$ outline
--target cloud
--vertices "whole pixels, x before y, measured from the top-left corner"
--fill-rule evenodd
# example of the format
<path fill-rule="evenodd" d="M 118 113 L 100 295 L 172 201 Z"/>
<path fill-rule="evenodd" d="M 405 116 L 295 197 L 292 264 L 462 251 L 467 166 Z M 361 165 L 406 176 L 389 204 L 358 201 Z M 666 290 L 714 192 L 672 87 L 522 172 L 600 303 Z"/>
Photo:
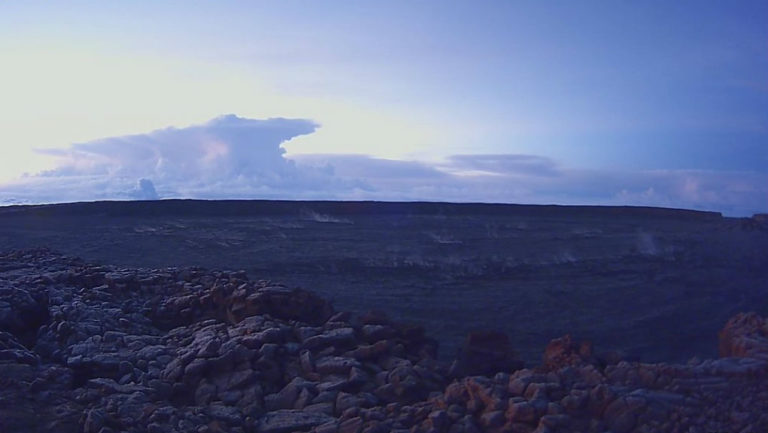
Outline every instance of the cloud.
<path fill-rule="evenodd" d="M 533 155 L 507 154 L 478 154 L 476 155 L 454 155 L 448 158 L 448 163 L 445 167 L 445 169 L 459 173 L 464 172 L 475 173 L 496 174 L 510 176 L 516 175 L 531 176 L 557 176 L 559 172 L 555 162 L 549 158 Z"/>
<path fill-rule="evenodd" d="M 340 198 L 383 200 L 432 200 L 462 202 L 484 202 L 550 204 L 573 204 L 657 206 L 719 211 L 732 215 L 747 215 L 768 210 L 768 173 L 704 170 L 644 170 L 624 171 L 601 169 L 580 169 L 561 166 L 551 159 L 535 155 L 504 154 L 480 155 L 454 155 L 439 163 L 390 160 L 354 155 L 300 155 L 295 157 L 300 168 L 307 165 L 321 166 L 333 171 L 335 177 L 345 180 L 363 180 L 366 187 L 343 193 Z"/>
<path fill-rule="evenodd" d="M 178 197 L 212 198 L 289 197 L 294 198 L 311 197 L 350 186 L 341 184 L 326 171 L 319 169 L 298 169 L 293 161 L 283 157 L 285 150 L 280 146 L 291 138 L 314 132 L 319 126 L 310 120 L 277 118 L 262 120 L 247 119 L 225 114 L 204 124 L 180 128 L 167 128 L 143 134 L 106 138 L 75 144 L 66 149 L 41 150 L 40 152 L 58 159 L 57 167 L 0 187 L 0 200 L 20 202 L 48 202 L 109 199 L 148 199 Z"/>
<path fill-rule="evenodd" d="M 721 211 L 730 215 L 747 215 L 768 210 L 768 173 L 739 171 L 689 170 L 591 170 L 562 166 L 552 159 L 536 155 L 512 154 L 455 155 L 437 162 L 395 160 L 352 154 L 301 154 L 286 156 L 282 145 L 295 137 L 314 132 L 319 127 L 313 121 L 299 119 L 277 119 L 255 120 L 229 115 L 216 118 L 204 124 L 180 128 L 167 128 L 144 134 L 106 138 L 73 145 L 64 150 L 46 150 L 46 154 L 59 158 L 56 168 L 0 186 L 0 203 L 45 203 L 113 199 L 122 200 L 172 198 L 238 199 L 421 200 L 430 201 L 663 206 Z"/>
<path fill-rule="evenodd" d="M 301 154 L 290 157 L 303 166 L 324 166 L 338 176 L 374 179 L 396 179 L 405 181 L 430 179 L 434 180 L 445 179 L 451 175 L 429 164 L 421 162 L 376 158 L 365 155 L 353 154 Z"/>
<path fill-rule="evenodd" d="M 244 119 L 233 115 L 225 115 L 212 120 L 205 124 L 183 128 L 168 128 L 145 134 L 101 139 L 74 145 L 65 150 L 47 150 L 42 152 L 62 158 L 59 168 L 40 174 L 46 176 L 109 174 L 111 176 L 133 177 L 144 176 L 160 179 L 180 180 L 198 177 L 221 178 L 271 176 L 289 173 L 293 170 L 292 164 L 282 156 L 285 151 L 279 146 L 284 142 L 298 136 L 314 132 L 318 125 L 308 120 L 279 118 L 263 120 Z"/>

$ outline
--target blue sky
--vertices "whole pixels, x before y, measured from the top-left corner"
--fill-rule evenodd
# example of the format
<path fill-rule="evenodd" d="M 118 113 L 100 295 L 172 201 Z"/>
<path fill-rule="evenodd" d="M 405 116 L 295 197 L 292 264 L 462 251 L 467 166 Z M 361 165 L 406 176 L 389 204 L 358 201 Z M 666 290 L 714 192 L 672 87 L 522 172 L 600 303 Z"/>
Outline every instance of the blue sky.
<path fill-rule="evenodd" d="M 230 179 L 240 197 L 416 199 L 547 203 L 636 204 L 710 209 L 738 215 L 768 210 L 768 3 L 762 1 L 525 2 L 521 1 L 453 2 L 136 2 L 0 3 L 0 51 L 5 69 L 0 75 L 0 173 L 0 202 L 32 202 L 131 197 L 140 178 L 152 179 L 161 196 L 218 197 L 233 190 L 201 168 L 174 178 L 146 158 L 135 161 L 136 152 L 114 150 L 122 146 L 153 148 L 159 130 L 174 126 L 202 143 L 211 135 L 218 141 L 197 149 L 222 148 L 224 153 L 248 156 L 248 146 L 269 150 L 298 170 L 265 189 L 264 170 L 253 160 L 253 173 Z M 295 118 L 276 142 L 245 120 L 236 139 L 222 132 L 222 114 L 241 119 Z M 293 176 L 317 176 L 317 170 L 328 172 L 327 188 L 310 190 Z M 59 196 L 46 185 L 54 176 L 69 188 Z M 293 134 L 295 126 L 307 121 L 318 126 L 309 133 Z M 520 161 L 546 161 L 542 173 L 520 165 Z M 209 150 L 199 150 L 200 161 L 213 159 Z M 162 146 L 185 146 L 174 138 Z M 503 163 L 481 164 L 492 156 Z M 101 143 L 105 149 L 85 153 Z"/>

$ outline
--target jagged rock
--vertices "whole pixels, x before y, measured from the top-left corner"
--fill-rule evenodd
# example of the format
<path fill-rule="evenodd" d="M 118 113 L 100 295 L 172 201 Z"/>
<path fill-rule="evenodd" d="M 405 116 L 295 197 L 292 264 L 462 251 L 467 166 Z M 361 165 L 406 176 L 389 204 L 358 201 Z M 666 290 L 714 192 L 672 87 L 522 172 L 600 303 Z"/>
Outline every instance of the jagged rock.
<path fill-rule="evenodd" d="M 260 288 L 256 292 L 239 299 L 237 291 L 226 306 L 228 318 L 232 323 L 236 323 L 248 316 L 260 314 L 269 314 L 270 316 L 286 320 L 299 320 L 311 324 L 322 324 L 334 313 L 330 303 L 308 291 L 273 286 Z"/>
<path fill-rule="evenodd" d="M 759 358 L 768 360 L 768 320 L 761 317 L 755 313 L 740 313 L 729 320 L 723 329 L 719 334 L 719 353 L 721 357 L 746 357 Z"/>
<path fill-rule="evenodd" d="M 311 412 L 295 410 L 279 410 L 277 411 L 269 412 L 259 419 L 258 426 L 258 431 L 262 433 L 285 433 L 297 431 L 306 431 L 316 426 L 335 421 L 332 417 L 319 412 Z"/>
<path fill-rule="evenodd" d="M 506 415 L 509 420 L 514 422 L 533 423 L 537 417 L 535 408 L 529 403 L 524 401 L 522 402 L 514 403 L 510 404 L 509 408 Z"/>
<path fill-rule="evenodd" d="M 152 392 L 151 388 L 138 385 L 122 385 L 115 382 L 114 380 L 106 378 L 94 378 L 87 381 L 87 386 L 94 389 L 97 389 L 106 394 L 116 393 L 125 394 L 130 394 L 135 392 L 144 393 Z"/>
<path fill-rule="evenodd" d="M 0 284 L 14 289 L 11 295 L 31 306 L 23 292 L 50 311 L 45 323 L 24 324 L 36 334 L 23 336 L 0 330 L 0 431 L 182 432 L 312 431 L 321 432 L 457 432 L 694 431 L 700 427 L 715 431 L 764 431 L 768 422 L 768 361 L 764 353 L 765 319 L 751 313 L 734 317 L 720 334 L 721 359 L 690 362 L 686 365 L 641 363 L 593 357 L 590 345 L 576 344 L 568 336 L 552 341 L 545 351 L 542 366 L 520 370 L 505 336 L 494 333 L 471 334 L 448 383 L 445 365 L 435 359 L 436 342 L 426 337 L 422 328 L 394 323 L 380 313 L 368 313 L 356 319 L 349 313 L 331 314 L 330 305 L 314 295 L 264 282 L 251 282 L 244 274 L 188 269 L 140 270 L 95 266 L 40 251 L 0 257 Z M 3 274 L 3 260 L 13 256 L 12 277 Z M 28 280 L 24 271 L 37 275 Z"/>
<path fill-rule="evenodd" d="M 359 433 L 362 427 L 363 423 L 363 419 L 360 417 L 356 417 L 345 420 L 339 424 L 338 428 L 338 433 Z"/>
<path fill-rule="evenodd" d="M 387 354 L 394 348 L 394 343 L 389 340 L 382 340 L 370 345 L 363 344 L 352 350 L 347 352 L 345 355 L 359 360 L 372 360 Z"/>
<path fill-rule="evenodd" d="M 316 350 L 326 348 L 330 346 L 343 346 L 351 344 L 355 341 L 355 336 L 354 329 L 350 327 L 346 327 L 342 328 L 333 329 L 322 334 L 311 337 L 304 341 L 303 346 L 305 349 Z"/>
<path fill-rule="evenodd" d="M 39 362 L 39 356 L 35 353 L 29 350 L 17 340 L 15 336 L 9 333 L 0 331 L 0 363 L 5 362 L 9 362 L 32 365 L 37 365 Z"/>
<path fill-rule="evenodd" d="M 354 368 L 358 368 L 362 365 L 354 359 L 335 356 L 327 356 L 319 359 L 315 361 L 315 371 L 322 375 L 335 374 L 347 374 Z"/>
<path fill-rule="evenodd" d="M 238 426 L 242 424 L 243 418 L 242 414 L 237 408 L 220 404 L 212 404 L 207 407 L 207 414 L 214 419 L 225 422 L 231 426 Z"/>
<path fill-rule="evenodd" d="M 315 402 L 306 406 L 302 409 L 306 412 L 317 412 L 332 416 L 334 411 L 334 402 Z"/>
<path fill-rule="evenodd" d="M 265 407 L 268 411 L 272 411 L 282 409 L 293 409 L 298 398 L 301 392 L 309 387 L 313 387 L 313 384 L 297 376 L 277 393 L 269 395 L 265 397 Z"/>
<path fill-rule="evenodd" d="M 593 362 L 592 355 L 592 345 L 588 342 L 583 342 L 580 344 L 573 342 L 570 335 L 566 335 L 560 338 L 552 340 L 545 349 L 543 357 L 543 367 L 550 370 L 556 370 L 567 366 L 578 365 L 585 363 Z"/>
<path fill-rule="evenodd" d="M 87 414 L 84 422 L 83 431 L 86 433 L 98 433 L 106 426 L 107 420 L 107 416 L 103 410 L 97 409 L 91 409 Z"/>

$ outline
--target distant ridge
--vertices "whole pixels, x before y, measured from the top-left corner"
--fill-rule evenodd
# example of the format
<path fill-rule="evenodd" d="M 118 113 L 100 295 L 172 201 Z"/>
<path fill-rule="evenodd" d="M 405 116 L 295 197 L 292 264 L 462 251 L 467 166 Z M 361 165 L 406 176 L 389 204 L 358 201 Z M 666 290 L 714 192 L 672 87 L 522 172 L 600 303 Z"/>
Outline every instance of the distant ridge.
<path fill-rule="evenodd" d="M 41 217 L 102 215 L 107 216 L 167 216 L 172 215 L 195 216 L 262 216 L 299 215 L 308 211 L 342 216 L 402 214 L 460 216 L 462 215 L 552 217 L 626 217 L 694 219 L 699 220 L 721 219 L 723 214 L 716 212 L 654 207 L 624 206 L 540 205 L 517 204 L 473 203 L 350 201 L 300 201 L 278 200 L 201 200 L 170 199 L 149 201 L 107 201 L 36 205 L 14 205 L 0 208 L 0 216 L 37 216 Z"/>

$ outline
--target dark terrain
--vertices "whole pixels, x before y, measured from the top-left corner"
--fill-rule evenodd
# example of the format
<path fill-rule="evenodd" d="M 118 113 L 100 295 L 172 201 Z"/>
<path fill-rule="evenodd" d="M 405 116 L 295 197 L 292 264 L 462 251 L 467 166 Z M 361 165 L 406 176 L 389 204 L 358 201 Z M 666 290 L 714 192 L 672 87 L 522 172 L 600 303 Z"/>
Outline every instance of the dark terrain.
<path fill-rule="evenodd" d="M 92 262 L 133 267 L 194 266 L 246 270 L 251 278 L 271 280 L 310 289 L 331 300 L 337 309 L 361 312 L 373 309 L 385 310 L 396 321 L 420 324 L 439 341 L 441 358 L 451 358 L 469 330 L 496 329 L 507 333 L 520 358 L 535 364 L 548 340 L 569 333 L 577 339 L 593 341 L 597 348 L 623 350 L 630 360 L 683 362 L 694 356 L 714 357 L 717 334 L 729 317 L 741 311 L 768 312 L 768 230 L 754 219 L 725 218 L 715 213 L 650 208 L 584 207 L 362 202 L 160 201 L 156 202 L 111 202 L 0 208 L 0 245 L 2 250 L 43 247 Z"/>
<path fill-rule="evenodd" d="M 534 367 L 524 369 L 506 335 L 491 331 L 470 333 L 453 362 L 436 360 L 436 343 L 421 327 L 393 321 L 380 311 L 358 314 L 334 311 L 329 302 L 311 292 L 248 278 L 246 272 L 192 268 L 139 269 L 94 264 L 41 249 L 0 253 L 0 433 L 293 433 L 706 433 L 715 432 L 764 433 L 768 426 L 768 319 L 754 313 L 734 315 L 717 335 L 719 359 L 693 359 L 685 364 L 635 362 L 567 336 L 551 340 Z"/>

